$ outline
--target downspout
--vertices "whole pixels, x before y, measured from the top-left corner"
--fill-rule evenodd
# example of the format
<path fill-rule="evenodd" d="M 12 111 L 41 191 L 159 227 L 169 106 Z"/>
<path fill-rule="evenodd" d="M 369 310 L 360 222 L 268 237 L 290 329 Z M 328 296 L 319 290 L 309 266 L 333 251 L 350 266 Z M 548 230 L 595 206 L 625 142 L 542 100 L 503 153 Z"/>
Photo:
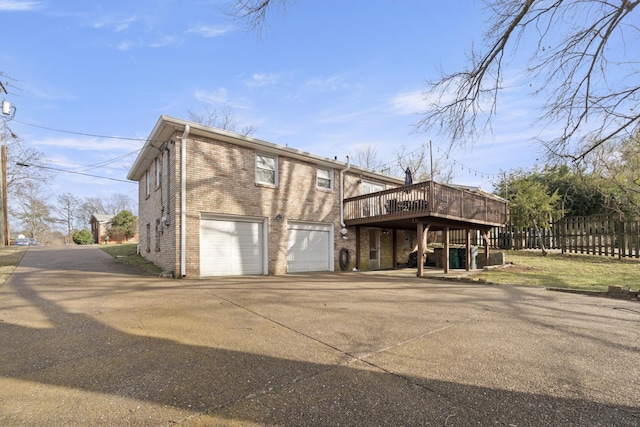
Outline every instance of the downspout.
<path fill-rule="evenodd" d="M 340 232 L 343 238 L 346 238 L 347 232 L 346 226 L 344 222 L 344 173 L 350 169 L 350 159 L 347 155 L 347 164 L 346 168 L 340 171 L 340 195 L 339 193 L 340 201 L 340 220 L 341 228 Z"/>
<path fill-rule="evenodd" d="M 188 135 L 190 131 L 190 127 L 187 123 L 185 127 L 181 143 L 181 204 L 180 211 L 181 209 L 180 246 L 180 277 L 186 277 L 186 186 L 186 144 Z"/>

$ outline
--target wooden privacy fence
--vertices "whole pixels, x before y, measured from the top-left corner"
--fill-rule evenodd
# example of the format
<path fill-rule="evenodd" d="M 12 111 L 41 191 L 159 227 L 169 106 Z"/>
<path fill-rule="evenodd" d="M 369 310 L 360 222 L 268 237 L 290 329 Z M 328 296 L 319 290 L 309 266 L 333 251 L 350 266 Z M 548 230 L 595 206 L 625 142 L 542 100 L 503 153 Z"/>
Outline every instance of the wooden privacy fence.
<path fill-rule="evenodd" d="M 597 216 L 567 217 L 553 223 L 550 228 L 541 230 L 542 240 L 547 249 L 558 249 L 568 253 L 592 254 L 596 255 L 640 258 L 640 220 L 622 220 L 614 216 L 601 215 Z M 539 240 L 534 229 L 517 229 L 511 226 L 490 229 L 489 235 L 489 246 L 494 249 L 536 249 L 540 247 Z M 455 244 L 465 244 L 465 230 L 456 230 L 451 232 L 450 243 Z M 472 233 L 472 245 L 482 245 L 482 237 L 477 233 Z"/>

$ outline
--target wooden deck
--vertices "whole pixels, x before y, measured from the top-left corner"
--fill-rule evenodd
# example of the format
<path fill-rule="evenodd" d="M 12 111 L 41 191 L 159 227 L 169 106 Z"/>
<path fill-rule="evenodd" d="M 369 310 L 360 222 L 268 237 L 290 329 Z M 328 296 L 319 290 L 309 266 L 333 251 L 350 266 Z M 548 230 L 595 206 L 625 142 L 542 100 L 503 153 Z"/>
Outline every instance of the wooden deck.
<path fill-rule="evenodd" d="M 344 219 L 346 225 L 359 225 L 403 229 L 415 229 L 417 223 L 429 224 L 431 230 L 447 228 L 454 229 L 472 229 L 487 230 L 493 227 L 506 225 L 507 219 L 507 202 L 497 197 L 478 191 L 428 181 L 350 198 L 344 200 Z"/>

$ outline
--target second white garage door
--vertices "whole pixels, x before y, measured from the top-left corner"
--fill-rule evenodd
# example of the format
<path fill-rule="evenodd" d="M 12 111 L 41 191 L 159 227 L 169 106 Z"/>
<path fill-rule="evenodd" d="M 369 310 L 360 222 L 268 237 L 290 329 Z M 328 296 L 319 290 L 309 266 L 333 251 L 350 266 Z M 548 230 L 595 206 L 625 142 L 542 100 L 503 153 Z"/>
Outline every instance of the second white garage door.
<path fill-rule="evenodd" d="M 256 274 L 265 274 L 264 261 L 265 252 L 264 245 L 264 223 L 258 220 L 203 219 L 200 223 L 200 273 L 201 277 L 214 276 Z"/>
<path fill-rule="evenodd" d="M 290 273 L 302 272 L 333 271 L 333 246 L 332 225 L 300 223 L 289 223 L 288 228 L 287 263 L 287 271 Z"/>

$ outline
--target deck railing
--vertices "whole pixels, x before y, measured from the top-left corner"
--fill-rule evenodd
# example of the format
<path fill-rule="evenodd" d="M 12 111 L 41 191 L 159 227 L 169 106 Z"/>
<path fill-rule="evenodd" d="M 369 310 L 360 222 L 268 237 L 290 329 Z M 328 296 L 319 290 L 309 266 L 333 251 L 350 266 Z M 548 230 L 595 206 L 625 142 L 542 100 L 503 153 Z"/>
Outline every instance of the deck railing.
<path fill-rule="evenodd" d="M 504 225 L 507 220 L 507 203 L 494 197 L 465 189 L 428 181 L 407 186 L 400 187 L 350 198 L 344 200 L 344 218 L 347 223 L 364 223 L 377 220 L 389 220 L 432 216 L 461 221 L 495 225 Z"/>

